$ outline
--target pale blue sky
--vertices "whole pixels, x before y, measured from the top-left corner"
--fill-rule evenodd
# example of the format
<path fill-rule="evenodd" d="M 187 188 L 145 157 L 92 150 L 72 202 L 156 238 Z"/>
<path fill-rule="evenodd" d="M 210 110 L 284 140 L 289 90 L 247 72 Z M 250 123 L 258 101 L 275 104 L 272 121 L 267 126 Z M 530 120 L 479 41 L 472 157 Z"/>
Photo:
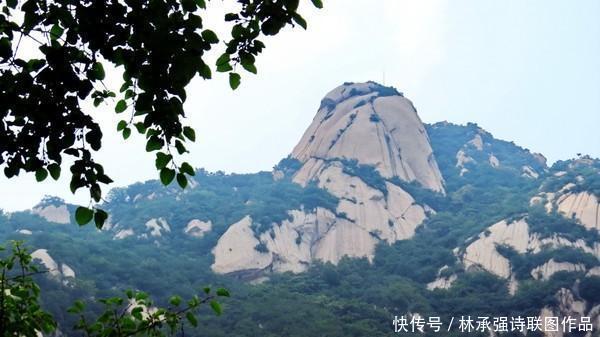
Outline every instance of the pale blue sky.
<path fill-rule="evenodd" d="M 289 30 L 267 41 L 267 49 L 258 61 L 259 75 L 244 75 L 241 87 L 235 92 L 229 90 L 225 76 L 206 82 L 199 80 L 192 83 L 186 105 L 189 123 L 197 129 L 198 140 L 187 158 L 194 166 L 229 172 L 252 172 L 269 169 L 290 152 L 314 116 L 320 100 L 328 91 L 345 81 L 382 81 L 385 71 L 385 84 L 395 86 L 413 101 L 424 122 L 448 121 L 458 123 L 475 122 L 496 136 L 545 155 L 551 162 L 572 157 L 579 152 L 600 156 L 600 0 L 517 0 L 507 1 L 485 0 L 453 0 L 441 1 L 419 0 L 325 0 L 325 9 L 318 11 L 304 5 L 309 31 Z M 104 148 L 99 157 L 118 186 L 155 178 L 153 157 L 144 153 L 140 136 L 124 145 L 114 130 L 117 120 L 106 110 L 95 113 L 109 129 L 105 133 Z M 9 210 L 30 208 L 45 194 L 58 195 L 70 201 L 87 202 L 85 193 L 74 198 L 68 190 L 68 180 L 36 184 L 32 175 L 9 181 L 1 176 L 0 187 L 4 195 L 0 201 L 0 207 Z M 220 14 L 204 19 L 209 25 L 220 21 Z M 215 1 L 210 4 L 221 6 L 221 2 Z"/>

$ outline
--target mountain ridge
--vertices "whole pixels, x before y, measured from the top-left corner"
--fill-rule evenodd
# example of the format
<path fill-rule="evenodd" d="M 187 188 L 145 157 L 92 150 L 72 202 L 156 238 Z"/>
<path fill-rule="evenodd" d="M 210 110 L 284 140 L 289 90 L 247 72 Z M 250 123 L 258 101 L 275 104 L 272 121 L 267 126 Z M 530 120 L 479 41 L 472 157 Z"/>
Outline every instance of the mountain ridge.
<path fill-rule="evenodd" d="M 584 156 L 547 166 L 544 158 L 507 141 L 499 140 L 475 124 L 459 125 L 445 122 L 422 124 L 411 102 L 398 91 L 372 83 L 344 84 L 326 96 L 312 124 L 292 152 L 270 171 L 251 174 L 210 173 L 200 169 L 185 191 L 173 186 L 165 187 L 155 180 L 111 190 L 104 206 L 111 216 L 101 231 L 91 227 L 77 228 L 73 219 L 74 206 L 55 198 L 47 198 L 28 212 L 0 213 L 0 234 L 6 239 L 27 239 L 44 265 L 68 266 L 65 271 L 40 280 L 53 298 L 81 293 L 94 297 L 117 288 L 135 287 L 163 294 L 171 286 L 190 293 L 196 283 L 223 283 L 276 308 L 289 296 L 301 304 L 305 296 L 311 305 L 330 325 L 337 321 L 330 314 L 356 310 L 353 301 L 361 301 L 360 315 L 385 318 L 397 314 L 507 314 L 591 316 L 596 327 L 600 326 L 600 291 L 593 290 L 600 274 L 600 231 L 598 214 L 600 195 L 600 160 Z M 390 322 L 374 319 L 366 328 L 343 322 L 366 335 L 383 336 Z M 420 176 L 398 169 L 407 150 L 428 173 Z M 254 311 L 239 299 L 231 317 L 251 317 Z M 404 138 L 379 124 L 410 128 L 413 136 Z M 274 299 L 260 297 L 265 288 L 284 295 Z M 358 144 L 349 139 L 366 132 L 368 139 Z M 385 135 L 394 139 L 391 157 Z M 224 332 L 241 333 L 234 325 L 228 325 Z M 352 117 L 353 123 L 329 146 Z M 311 147 L 311 143 L 327 144 L 323 151 Z M 271 317 L 280 313 L 265 307 Z M 360 149 L 365 144 L 374 151 Z M 372 118 L 373 107 L 379 117 Z M 101 270 L 102 278 L 93 278 Z"/>

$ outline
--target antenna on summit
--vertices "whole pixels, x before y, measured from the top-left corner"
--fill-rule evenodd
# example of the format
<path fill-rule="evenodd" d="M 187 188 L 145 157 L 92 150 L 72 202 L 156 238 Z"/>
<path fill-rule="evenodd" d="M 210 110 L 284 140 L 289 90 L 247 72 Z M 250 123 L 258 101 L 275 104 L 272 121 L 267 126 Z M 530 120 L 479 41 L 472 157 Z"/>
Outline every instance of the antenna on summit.
<path fill-rule="evenodd" d="M 385 68 L 382 72 L 382 84 L 385 85 Z"/>

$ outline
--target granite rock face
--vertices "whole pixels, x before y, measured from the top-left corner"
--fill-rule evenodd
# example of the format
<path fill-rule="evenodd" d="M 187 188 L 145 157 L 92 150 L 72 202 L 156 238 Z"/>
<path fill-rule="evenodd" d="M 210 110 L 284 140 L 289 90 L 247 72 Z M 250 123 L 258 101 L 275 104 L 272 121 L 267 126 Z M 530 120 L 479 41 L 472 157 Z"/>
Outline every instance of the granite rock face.
<path fill-rule="evenodd" d="M 346 84 L 336 88 L 326 95 L 317 114 L 299 142 L 290 155 L 309 166 L 296 180 L 301 183 L 317 178 L 318 171 L 308 169 L 315 166 L 315 161 L 325 161 L 342 159 L 355 160 L 360 164 L 371 165 L 385 178 L 398 177 L 405 181 L 416 181 L 425 187 L 438 192 L 444 192 L 444 182 L 435 160 L 426 130 L 411 102 L 400 93 L 391 88 L 384 87 L 374 82 Z"/>
<path fill-rule="evenodd" d="M 315 118 L 289 157 L 299 161 L 300 167 L 291 177 L 293 181 L 303 186 L 313 183 L 339 199 L 336 209 L 290 210 L 290 220 L 273 225 L 269 233 L 254 233 L 250 216 L 231 226 L 221 238 L 214 250 L 215 260 L 213 271 L 220 273 L 230 273 L 245 270 L 257 270 L 302 272 L 315 260 L 337 263 L 343 256 L 373 258 L 376 245 L 382 241 L 388 243 L 411 238 L 432 210 L 425 205 L 419 205 L 399 184 L 412 182 L 438 193 L 445 193 L 444 181 L 436 163 L 427 133 L 411 102 L 394 89 L 370 82 L 342 85 L 326 95 Z M 383 182 L 375 186 L 359 174 L 349 170 L 349 166 L 371 167 Z M 282 179 L 282 171 L 274 171 L 274 179 Z"/>

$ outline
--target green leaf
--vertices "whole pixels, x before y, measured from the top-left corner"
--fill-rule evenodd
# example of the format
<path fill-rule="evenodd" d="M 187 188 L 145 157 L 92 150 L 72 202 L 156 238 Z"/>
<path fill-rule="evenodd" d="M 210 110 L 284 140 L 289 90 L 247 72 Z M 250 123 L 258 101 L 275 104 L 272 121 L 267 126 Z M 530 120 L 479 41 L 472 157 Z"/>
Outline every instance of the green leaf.
<path fill-rule="evenodd" d="M 154 135 L 149 138 L 146 145 L 146 151 L 149 152 L 150 152 L 161 149 L 163 147 L 163 143 L 161 140 L 161 139 Z"/>
<path fill-rule="evenodd" d="M 218 296 L 229 297 L 230 295 L 229 291 L 227 289 L 223 288 L 218 288 L 220 289 L 217 289 L 216 293 Z"/>
<path fill-rule="evenodd" d="M 195 131 L 193 128 L 187 126 L 183 128 L 183 133 L 187 138 L 193 142 L 194 142 L 196 138 Z"/>
<path fill-rule="evenodd" d="M 176 174 L 175 170 L 168 168 L 164 167 L 166 168 L 162 168 L 160 172 L 160 179 L 163 185 L 169 185 L 173 180 L 174 179 Z"/>
<path fill-rule="evenodd" d="M 140 291 L 135 294 L 135 300 L 138 301 L 146 300 L 148 298 L 148 294 Z"/>
<path fill-rule="evenodd" d="M 243 66 L 242 67 L 249 72 L 254 73 L 252 74 L 257 74 L 257 69 L 255 65 L 254 64 L 246 63 L 241 65 Z"/>
<path fill-rule="evenodd" d="M 98 62 L 95 62 L 91 69 L 93 77 L 98 80 L 104 80 L 105 76 L 105 72 L 102 63 Z"/>
<path fill-rule="evenodd" d="M 186 188 L 188 183 L 187 179 L 185 175 L 181 173 L 178 173 L 176 177 L 177 178 L 177 182 L 182 189 L 184 189 Z"/>
<path fill-rule="evenodd" d="M 119 100 L 116 105 L 115 107 L 115 111 L 116 113 L 120 113 L 124 112 L 127 108 L 127 104 L 125 100 Z"/>
<path fill-rule="evenodd" d="M 205 79 L 211 79 L 212 75 L 212 74 L 211 70 L 209 66 L 203 63 L 199 68 L 198 71 L 199 75 L 203 77 Z"/>
<path fill-rule="evenodd" d="M 230 55 L 226 53 L 224 53 L 217 59 L 216 64 L 217 66 L 229 63 L 230 59 Z"/>
<path fill-rule="evenodd" d="M 237 24 L 232 27 L 231 35 L 236 39 L 238 39 L 242 37 L 246 31 L 246 30 L 241 24 Z"/>
<path fill-rule="evenodd" d="M 240 84 L 241 77 L 239 74 L 235 73 L 231 72 L 233 73 L 229 73 L 229 81 L 230 87 L 234 90 L 238 88 Z"/>
<path fill-rule="evenodd" d="M 124 128 L 122 134 L 124 139 L 128 139 L 130 137 L 131 133 L 131 129 L 128 127 Z"/>
<path fill-rule="evenodd" d="M 299 3 L 299 0 L 285 0 L 283 1 L 284 5 L 288 11 L 296 11 L 298 7 Z"/>
<path fill-rule="evenodd" d="M 303 17 L 296 13 L 295 12 L 292 16 L 293 20 L 304 29 L 306 30 L 307 28 L 307 23 Z"/>
<path fill-rule="evenodd" d="M 203 8 L 201 9 L 205 9 L 206 8 L 206 4 L 204 0 L 195 0 L 196 3 L 198 7 Z"/>
<path fill-rule="evenodd" d="M 138 132 L 138 133 L 143 134 L 145 133 L 147 128 L 146 127 L 143 122 L 138 122 L 134 124 Z"/>
<path fill-rule="evenodd" d="M 37 170 L 36 169 L 35 176 L 37 182 L 41 182 L 41 181 L 45 180 L 48 175 L 48 171 L 46 169 L 42 168 L 41 168 Z"/>
<path fill-rule="evenodd" d="M 239 19 L 239 15 L 235 13 L 229 13 L 225 14 L 225 21 L 227 22 L 234 21 Z"/>
<path fill-rule="evenodd" d="M 183 154 L 187 152 L 187 150 L 181 141 L 177 140 L 176 139 L 175 146 L 179 154 Z"/>
<path fill-rule="evenodd" d="M 315 7 L 320 9 L 324 7 L 323 6 L 322 0 L 311 0 L 313 4 Z"/>
<path fill-rule="evenodd" d="M 217 69 L 216 67 L 217 72 L 227 72 L 233 70 L 232 66 L 228 63 L 224 63 L 226 64 L 217 65 Z"/>
<path fill-rule="evenodd" d="M 95 225 L 98 229 L 102 229 L 103 226 L 108 217 L 108 213 L 103 210 L 99 209 L 97 209 L 94 215 L 94 219 Z"/>
<path fill-rule="evenodd" d="M 176 296 L 176 295 L 170 298 L 169 302 L 171 305 L 178 306 L 181 304 L 181 300 L 182 301 L 180 296 Z"/>
<path fill-rule="evenodd" d="M 158 170 L 160 170 L 167 166 L 168 163 L 172 160 L 172 156 L 168 154 L 166 154 L 162 152 L 158 152 L 156 155 L 155 165 Z"/>
<path fill-rule="evenodd" d="M 68 312 L 73 313 L 81 313 L 84 311 L 85 307 L 84 303 L 82 301 L 78 300 L 76 300 L 73 305 L 68 310 Z"/>
<path fill-rule="evenodd" d="M 143 316 L 142 311 L 143 313 L 143 308 L 140 306 L 133 308 L 131 312 L 131 315 L 138 320 L 143 320 Z"/>
<path fill-rule="evenodd" d="M 80 206 L 76 209 L 75 216 L 76 222 L 80 225 L 84 225 L 90 222 L 93 218 L 94 214 L 93 210 L 85 207 Z"/>
<path fill-rule="evenodd" d="M 195 0 L 181 0 L 182 7 L 184 11 L 190 12 L 194 12 L 197 8 L 197 4 L 196 4 Z"/>
<path fill-rule="evenodd" d="M 60 176 L 61 172 L 61 167 L 57 163 L 53 163 L 49 165 L 48 164 L 47 168 L 49 172 L 51 177 L 55 180 L 58 180 Z"/>
<path fill-rule="evenodd" d="M 207 42 L 211 44 L 214 44 L 219 42 L 219 40 L 217 36 L 212 30 L 206 29 L 201 34 L 202 38 Z"/>
<path fill-rule="evenodd" d="M 126 128 L 127 124 L 128 123 L 124 120 L 122 120 L 118 123 L 117 127 L 117 131 L 120 131 Z"/>
<path fill-rule="evenodd" d="M 194 314 L 193 313 L 188 311 L 186 314 L 186 317 L 188 321 L 193 327 L 197 327 L 198 323 L 198 322 Z"/>
<path fill-rule="evenodd" d="M 221 306 L 218 302 L 213 300 L 214 301 L 210 301 L 210 306 L 212 309 L 216 314 L 216 315 L 220 315 L 222 314 L 222 310 Z"/>
<path fill-rule="evenodd" d="M 64 29 L 57 24 L 54 24 L 51 28 L 49 34 L 50 32 L 50 36 L 51 40 L 55 40 L 61 37 L 64 31 Z"/>
<path fill-rule="evenodd" d="M 185 162 L 183 163 L 182 163 L 180 168 L 180 172 L 185 173 L 191 176 L 195 176 L 195 172 L 193 168 L 189 163 Z"/>

